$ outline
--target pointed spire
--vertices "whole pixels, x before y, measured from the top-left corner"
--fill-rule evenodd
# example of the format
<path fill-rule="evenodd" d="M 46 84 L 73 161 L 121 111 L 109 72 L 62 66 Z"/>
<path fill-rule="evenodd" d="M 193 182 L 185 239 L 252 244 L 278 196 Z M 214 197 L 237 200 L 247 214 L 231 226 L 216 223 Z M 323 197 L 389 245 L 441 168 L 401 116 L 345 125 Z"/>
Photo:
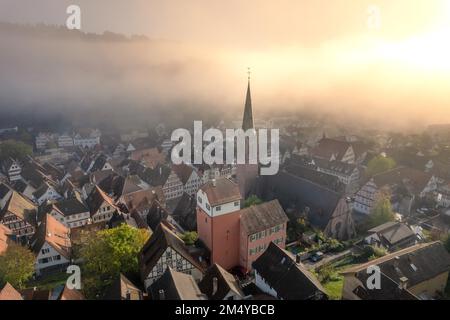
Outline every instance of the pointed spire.
<path fill-rule="evenodd" d="M 254 128 L 253 116 L 252 109 L 251 93 L 250 88 L 250 68 L 248 68 L 248 85 L 244 111 L 242 129 L 245 131 L 249 129 Z"/>

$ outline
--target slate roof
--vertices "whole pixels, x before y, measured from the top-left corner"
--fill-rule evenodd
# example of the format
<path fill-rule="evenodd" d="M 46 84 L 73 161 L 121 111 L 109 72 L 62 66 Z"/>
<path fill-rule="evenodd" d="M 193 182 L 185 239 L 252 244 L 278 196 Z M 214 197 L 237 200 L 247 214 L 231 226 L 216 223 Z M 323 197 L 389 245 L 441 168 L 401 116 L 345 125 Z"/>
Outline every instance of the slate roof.
<path fill-rule="evenodd" d="M 155 230 L 162 221 L 166 220 L 169 215 L 169 212 L 160 204 L 158 200 L 154 199 L 148 212 L 146 221 L 148 226 L 153 230 Z"/>
<path fill-rule="evenodd" d="M 278 200 L 273 200 L 257 205 L 256 205 L 240 210 L 241 216 L 240 222 L 241 228 L 246 231 L 248 235 L 256 233 L 276 226 L 285 223 L 289 220 Z"/>
<path fill-rule="evenodd" d="M 345 141 L 336 140 L 334 139 L 324 138 L 320 140 L 318 145 L 311 150 L 312 154 L 317 157 L 323 158 L 330 159 L 333 154 L 337 156 L 336 157 L 339 161 L 343 157 L 345 153 L 351 146 L 351 144 Z"/>
<path fill-rule="evenodd" d="M 278 199 L 284 208 L 288 208 L 292 205 L 303 212 L 308 211 L 307 218 L 312 225 L 323 230 L 327 225 L 339 201 L 343 195 L 305 179 L 286 172 L 280 171 L 277 175 L 269 176 L 264 176 L 264 187 L 263 194 L 264 199 Z"/>
<path fill-rule="evenodd" d="M 402 185 L 409 186 L 414 194 L 418 194 L 423 191 L 426 186 L 430 180 L 432 176 L 429 174 L 412 168 L 404 167 L 399 167 L 374 176 L 373 180 L 379 189 L 380 188 L 385 186 Z"/>
<path fill-rule="evenodd" d="M 188 230 L 196 230 L 196 205 L 197 203 L 196 196 L 192 196 L 184 192 L 172 213 L 172 215 L 182 227 Z"/>
<path fill-rule="evenodd" d="M 0 183 L 0 199 L 3 199 L 8 193 L 11 189 L 10 187 L 3 183 Z"/>
<path fill-rule="evenodd" d="M 289 164 L 283 169 L 287 172 L 298 177 L 305 179 L 321 186 L 332 190 L 338 192 L 343 192 L 345 189 L 345 185 L 335 176 L 321 172 L 317 171 L 317 170 L 298 165 L 293 164 Z"/>
<path fill-rule="evenodd" d="M 358 273 L 358 279 L 363 284 L 356 287 L 353 291 L 353 293 L 363 300 L 417 300 L 418 298 L 407 289 L 399 288 L 399 284 L 394 281 L 387 276 L 381 272 L 380 283 L 380 289 L 374 290 L 367 289 L 365 285 L 368 279 L 371 275 L 366 272 Z"/>
<path fill-rule="evenodd" d="M 185 185 L 191 176 L 194 170 L 192 166 L 189 166 L 183 163 L 184 164 L 176 165 L 172 165 L 172 169 L 177 175 L 183 184 L 184 185 Z"/>
<path fill-rule="evenodd" d="M 207 269 L 202 280 L 199 282 L 199 287 L 202 292 L 207 295 L 209 299 L 216 300 L 223 300 L 230 291 L 242 298 L 245 296 L 239 285 L 239 283 L 233 275 L 228 272 L 219 265 L 215 264 Z M 217 278 L 217 290 L 215 294 L 213 294 L 213 278 Z"/>
<path fill-rule="evenodd" d="M 279 298 L 286 300 L 308 300 L 327 299 L 324 289 L 318 280 L 304 266 L 297 264 L 288 252 L 271 243 L 264 253 L 252 264 L 255 271 L 266 281 L 268 285 L 276 291 Z"/>
<path fill-rule="evenodd" d="M 139 264 L 141 279 L 144 280 L 156 264 L 164 252 L 169 247 L 176 251 L 193 265 L 200 270 L 203 271 L 202 266 L 191 256 L 182 240 L 171 230 L 163 223 L 160 223 L 150 238 L 144 246 L 139 255 Z"/>
<path fill-rule="evenodd" d="M 64 215 L 65 216 L 69 216 L 82 213 L 89 212 L 89 208 L 86 207 L 84 203 L 82 203 L 79 199 L 73 198 L 71 199 L 67 199 L 54 203 L 54 205 L 58 211 Z"/>
<path fill-rule="evenodd" d="M 381 272 L 398 284 L 400 283 L 400 278 L 405 277 L 408 279 L 408 286 L 414 286 L 437 276 L 445 272 L 450 272 L 450 255 L 442 244 L 443 243 L 437 242 L 418 244 L 395 252 L 369 262 L 346 269 L 342 274 L 354 273 L 359 274 L 365 272 L 369 266 L 376 265 L 380 267 Z"/>
<path fill-rule="evenodd" d="M 112 206 L 115 207 L 114 201 L 103 191 L 97 186 L 95 186 L 95 187 L 89 195 L 87 199 L 86 198 L 86 202 L 90 210 L 91 215 L 96 213 L 104 202 L 106 202 Z"/>
<path fill-rule="evenodd" d="M 34 192 L 33 191 L 33 195 L 36 199 L 40 199 L 47 191 L 50 187 L 51 187 L 49 183 L 44 181 L 42 185 Z"/>
<path fill-rule="evenodd" d="M 215 184 L 211 181 L 204 184 L 200 189 L 206 193 L 209 202 L 211 206 L 215 206 L 234 201 L 238 201 L 242 199 L 239 189 L 238 185 L 229 179 L 227 178 L 220 178 L 215 181 Z"/>
<path fill-rule="evenodd" d="M 22 193 L 25 191 L 28 186 L 29 185 L 22 180 L 16 180 L 11 183 L 11 185 L 17 192 Z M 2 198 L 2 197 L 1 193 L 2 193 L 0 190 L 0 198 Z"/>
<path fill-rule="evenodd" d="M 162 276 L 157 280 L 148 288 L 153 300 L 161 300 L 160 293 L 161 289 L 164 293 L 164 300 L 207 300 L 205 295 L 201 292 L 197 284 L 192 276 L 187 274 L 175 271 L 168 267 Z"/>
<path fill-rule="evenodd" d="M 154 187 L 159 186 L 163 186 L 166 182 L 170 175 L 172 171 L 171 170 L 168 166 L 163 165 L 159 165 L 153 169 L 149 168 L 145 168 L 144 170 L 137 173 L 140 178 L 147 183 Z"/>
<path fill-rule="evenodd" d="M 98 185 L 105 193 L 111 196 L 117 200 L 117 199 L 126 194 L 132 193 L 141 190 L 141 188 L 132 182 L 131 178 L 126 178 L 116 174 L 112 174 L 99 182 Z"/>
<path fill-rule="evenodd" d="M 367 231 L 370 233 L 376 233 L 380 235 L 383 239 L 383 240 L 387 241 L 389 245 L 394 245 L 404 240 L 415 236 L 415 233 L 408 226 L 403 223 L 397 222 L 388 222 L 386 223 L 371 229 Z"/>

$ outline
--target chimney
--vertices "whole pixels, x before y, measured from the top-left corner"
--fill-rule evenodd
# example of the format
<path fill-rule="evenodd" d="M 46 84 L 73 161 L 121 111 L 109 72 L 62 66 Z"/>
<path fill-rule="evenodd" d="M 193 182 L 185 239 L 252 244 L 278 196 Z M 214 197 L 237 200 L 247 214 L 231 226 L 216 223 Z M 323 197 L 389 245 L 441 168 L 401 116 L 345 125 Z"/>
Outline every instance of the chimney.
<path fill-rule="evenodd" d="M 218 279 L 217 277 L 213 277 L 212 282 L 213 282 L 213 286 L 212 295 L 213 296 L 217 293 L 218 289 Z"/>
<path fill-rule="evenodd" d="M 300 254 L 297 254 L 296 257 L 296 263 L 299 264 L 301 263 L 301 258 Z"/>
<path fill-rule="evenodd" d="M 398 268 L 399 266 L 400 257 L 398 256 L 396 256 L 393 261 L 393 264 L 394 268 Z"/>
<path fill-rule="evenodd" d="M 401 277 L 399 280 L 399 289 L 403 290 L 407 289 L 408 279 L 407 277 Z"/>
<path fill-rule="evenodd" d="M 212 183 L 213 187 L 216 187 L 216 179 L 212 179 Z"/>
<path fill-rule="evenodd" d="M 159 299 L 161 300 L 165 300 L 165 293 L 163 289 L 160 289 L 159 292 Z"/>

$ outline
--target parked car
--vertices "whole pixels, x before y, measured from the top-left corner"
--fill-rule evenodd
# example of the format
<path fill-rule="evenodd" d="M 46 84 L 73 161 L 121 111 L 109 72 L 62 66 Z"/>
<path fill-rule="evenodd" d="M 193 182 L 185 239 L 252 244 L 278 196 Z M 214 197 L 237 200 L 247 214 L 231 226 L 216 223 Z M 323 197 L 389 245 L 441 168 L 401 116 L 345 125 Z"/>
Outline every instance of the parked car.
<path fill-rule="evenodd" d="M 311 262 L 312 261 L 313 262 L 317 262 L 323 259 L 324 255 L 324 253 L 320 251 L 319 251 L 315 253 L 310 257 Z"/>

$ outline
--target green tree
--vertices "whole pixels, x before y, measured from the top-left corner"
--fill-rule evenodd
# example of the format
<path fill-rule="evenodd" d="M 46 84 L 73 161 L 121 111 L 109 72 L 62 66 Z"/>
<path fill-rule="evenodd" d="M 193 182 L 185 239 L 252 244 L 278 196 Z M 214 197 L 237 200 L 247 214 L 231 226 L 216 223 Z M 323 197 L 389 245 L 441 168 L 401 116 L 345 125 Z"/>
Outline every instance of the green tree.
<path fill-rule="evenodd" d="M 389 194 L 383 194 L 379 196 L 379 197 L 371 211 L 368 221 L 369 228 L 377 226 L 387 222 L 395 220 L 395 215 L 392 209 L 390 198 Z"/>
<path fill-rule="evenodd" d="M 395 168 L 396 164 L 395 160 L 389 157 L 386 157 L 382 155 L 378 155 L 370 160 L 367 167 L 366 174 L 370 177 L 374 176 L 375 175 L 386 171 Z"/>
<path fill-rule="evenodd" d="M 23 288 L 27 282 L 32 276 L 34 272 L 35 257 L 33 253 L 29 250 L 22 246 L 13 243 L 9 245 L 5 253 L 0 256 L 0 284 L 5 284 L 3 283 L 9 282 L 13 287 L 21 289 Z"/>
<path fill-rule="evenodd" d="M 82 268 L 84 280 L 84 289 L 87 296 L 94 298 L 103 294 L 104 290 L 115 278 L 120 273 L 133 275 L 138 273 L 138 254 L 149 237 L 149 233 L 145 230 L 133 228 L 125 223 L 116 228 L 98 231 L 92 235 L 86 243 L 82 244 L 79 253 L 79 257 L 83 262 Z"/>
<path fill-rule="evenodd" d="M 251 195 L 250 197 L 245 200 L 244 205 L 245 208 L 249 207 L 263 203 L 263 201 L 255 195 Z"/>
<path fill-rule="evenodd" d="M 182 239 L 185 243 L 187 245 L 192 245 L 198 240 L 198 236 L 197 232 L 193 231 L 189 231 L 191 232 L 186 232 L 182 235 Z"/>
<path fill-rule="evenodd" d="M 7 141 L 0 143 L 0 160 L 4 160 L 8 158 L 11 158 L 21 160 L 32 154 L 32 146 L 29 145 L 19 141 L 11 140 L 7 140 Z"/>

